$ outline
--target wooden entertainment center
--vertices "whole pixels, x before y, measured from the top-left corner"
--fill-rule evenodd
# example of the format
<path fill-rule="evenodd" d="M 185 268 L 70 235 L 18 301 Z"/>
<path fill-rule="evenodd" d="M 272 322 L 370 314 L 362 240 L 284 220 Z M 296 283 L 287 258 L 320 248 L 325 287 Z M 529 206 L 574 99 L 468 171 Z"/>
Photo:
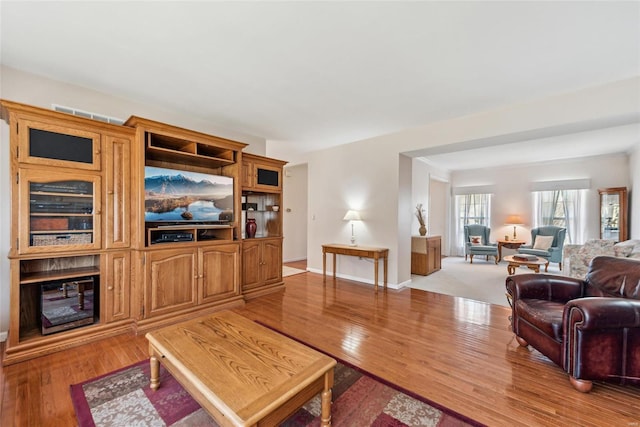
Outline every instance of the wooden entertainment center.
<path fill-rule="evenodd" d="M 242 152 L 246 144 L 134 116 L 123 125 L 115 125 L 4 100 L 0 102 L 2 119 L 9 124 L 11 166 L 10 322 L 4 364 L 11 364 L 105 337 L 131 331 L 139 332 L 222 309 L 240 306 L 246 299 L 283 289 L 282 270 L 282 169 L 286 162 Z M 161 223 L 146 222 L 145 166 L 231 178 L 233 188 L 231 216 L 222 221 Z M 254 238 L 246 238 L 244 223 L 248 217 L 257 227 Z"/>

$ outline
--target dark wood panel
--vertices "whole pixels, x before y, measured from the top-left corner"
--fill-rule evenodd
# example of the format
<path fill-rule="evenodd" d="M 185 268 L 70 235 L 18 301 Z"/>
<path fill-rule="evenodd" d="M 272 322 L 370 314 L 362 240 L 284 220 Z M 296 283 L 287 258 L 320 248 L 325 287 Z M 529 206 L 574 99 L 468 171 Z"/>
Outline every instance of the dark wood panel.
<path fill-rule="evenodd" d="M 482 423 L 493 426 L 568 426 L 636 425 L 640 420 L 640 388 L 596 383 L 591 393 L 583 394 L 574 390 L 562 370 L 536 351 L 519 347 L 510 331 L 507 308 L 444 295 L 408 289 L 374 291 L 372 286 L 344 280 L 322 282 L 322 276 L 313 272 L 286 277 L 287 290 L 256 298 L 235 311 L 267 325 L 407 390 Z M 68 386 L 147 358 L 147 343 L 143 336 L 122 335 L 0 369 L 1 425 L 75 425 L 75 417 L 71 403 Z M 305 268 L 301 263 L 296 263 L 296 268 Z"/>

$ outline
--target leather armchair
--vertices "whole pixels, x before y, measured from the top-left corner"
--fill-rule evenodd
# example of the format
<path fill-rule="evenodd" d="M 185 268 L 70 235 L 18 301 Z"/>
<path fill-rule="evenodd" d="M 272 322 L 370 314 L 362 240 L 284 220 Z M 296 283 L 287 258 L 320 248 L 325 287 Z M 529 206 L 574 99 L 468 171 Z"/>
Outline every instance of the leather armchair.
<path fill-rule="evenodd" d="M 524 274 L 506 277 L 506 287 L 512 308 L 512 329 L 520 346 L 531 346 L 550 359 L 568 373 L 571 384 L 580 392 L 590 392 L 594 381 L 604 381 L 640 385 L 640 261 L 633 259 L 599 256 L 592 260 L 585 280 L 563 276 L 547 274 Z"/>
<path fill-rule="evenodd" d="M 479 255 L 486 256 L 487 261 L 491 255 L 495 258 L 495 263 L 499 264 L 497 243 L 490 243 L 489 239 L 490 237 L 490 228 L 486 226 L 477 224 L 464 225 L 465 251 L 465 261 L 469 255 L 470 257 L 470 263 L 473 263 L 473 255 Z M 480 237 L 480 242 L 472 242 L 472 238 Z"/>
<path fill-rule="evenodd" d="M 563 247 L 566 234 L 566 229 L 558 226 L 543 226 L 531 230 L 531 245 L 523 245 L 518 249 L 518 253 L 535 255 L 545 259 L 548 261 L 545 267 L 545 272 L 548 271 L 548 263 L 550 262 L 559 263 L 559 269 L 562 270 L 562 263 Z M 538 236 L 553 236 L 553 240 L 550 247 L 547 249 L 534 249 L 536 238 Z"/>

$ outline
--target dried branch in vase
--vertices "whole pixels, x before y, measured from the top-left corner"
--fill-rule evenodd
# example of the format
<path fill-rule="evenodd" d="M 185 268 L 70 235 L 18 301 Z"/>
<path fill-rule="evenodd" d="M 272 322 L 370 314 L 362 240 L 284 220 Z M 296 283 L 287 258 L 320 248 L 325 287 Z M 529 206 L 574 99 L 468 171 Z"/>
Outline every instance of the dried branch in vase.
<path fill-rule="evenodd" d="M 423 208 L 423 204 L 419 203 L 421 204 L 417 204 L 416 209 L 416 216 L 419 222 L 420 226 L 424 226 L 426 225 L 425 216 L 425 211 Z"/>

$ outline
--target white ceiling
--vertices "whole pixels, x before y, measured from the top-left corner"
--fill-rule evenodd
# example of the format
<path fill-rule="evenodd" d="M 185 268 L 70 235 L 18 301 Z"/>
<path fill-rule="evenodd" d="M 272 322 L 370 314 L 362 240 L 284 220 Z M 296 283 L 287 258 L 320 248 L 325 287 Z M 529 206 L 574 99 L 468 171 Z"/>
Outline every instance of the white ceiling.
<path fill-rule="evenodd" d="M 165 2 L 16 2 L 0 1 L 1 64 L 134 100 L 197 116 L 221 126 L 294 146 L 302 152 L 390 133 L 438 121 L 640 75 L 640 2 L 547 2 L 362 2 Z M 583 138 L 579 143 L 585 155 L 592 155 L 588 146 L 599 152 L 624 151 L 640 140 L 638 127 L 608 133 L 607 145 L 599 138 Z M 533 160 L 549 152 L 539 140 L 526 155 Z M 523 155 L 521 148 L 500 147 L 490 155 L 497 160 L 510 151 Z M 553 153 L 558 156 L 560 140 L 555 140 Z M 575 158 L 577 140 L 569 138 Z M 452 154 L 457 161 L 464 159 L 461 153 Z M 450 162 L 442 153 L 437 161 Z M 449 163 L 454 170 L 463 163 Z"/>

